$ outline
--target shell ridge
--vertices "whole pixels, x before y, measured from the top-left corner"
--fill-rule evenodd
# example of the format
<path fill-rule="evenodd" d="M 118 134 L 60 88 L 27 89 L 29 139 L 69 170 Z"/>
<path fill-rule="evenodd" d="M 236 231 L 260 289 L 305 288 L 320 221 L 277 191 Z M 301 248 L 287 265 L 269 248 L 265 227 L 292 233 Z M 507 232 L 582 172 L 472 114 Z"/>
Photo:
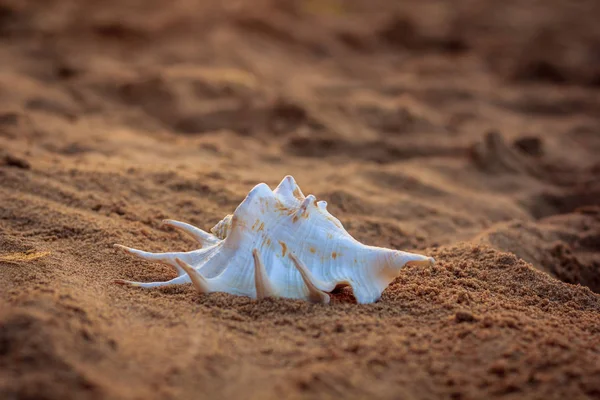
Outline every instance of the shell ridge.
<path fill-rule="evenodd" d="M 250 295 L 250 293 L 247 293 L 241 288 L 254 287 L 254 266 L 251 252 L 248 254 L 237 252 L 234 256 L 230 258 L 222 272 L 210 280 L 212 281 L 221 288 L 227 288 L 239 294 Z M 229 292 L 229 290 L 220 290 L 223 291 Z"/>
<path fill-rule="evenodd" d="M 328 292 L 334 289 L 336 285 L 325 272 L 327 264 L 319 261 L 317 252 L 315 252 L 314 257 L 309 257 L 310 261 L 300 259 L 306 263 L 308 268 L 318 281 L 316 285 L 319 289 Z M 304 230 L 303 235 L 298 234 L 301 239 L 299 241 L 301 245 L 300 249 L 295 249 L 295 255 L 301 254 L 310 255 L 310 244 L 308 244 L 308 238 L 313 237 L 313 232 L 319 228 L 317 225 L 309 223 L 307 218 L 306 223 L 302 223 L 299 227 L 299 231 Z M 310 195 L 305 198 L 308 199 L 308 205 L 313 208 L 311 211 L 317 211 L 316 207 L 311 206 L 315 199 L 313 195 Z M 329 241 L 325 241 L 321 244 L 327 249 L 334 244 Z M 325 254 L 329 254 L 326 251 Z"/>
<path fill-rule="evenodd" d="M 308 265 L 308 267 L 324 283 L 324 289 L 333 290 L 337 284 L 346 280 L 351 279 L 339 273 L 339 269 L 344 269 L 340 265 L 342 260 L 333 260 L 338 262 L 332 262 L 326 255 L 331 254 L 335 248 L 333 247 L 341 241 L 347 241 L 353 244 L 357 243 L 362 246 L 365 246 L 353 239 L 345 230 L 342 232 L 334 231 L 332 237 L 338 236 L 338 240 L 325 240 L 319 243 L 315 243 L 315 247 L 320 246 L 325 246 L 326 251 L 320 256 L 324 260 L 328 260 L 327 263 L 317 261 L 313 265 L 317 266 Z M 318 227 L 311 223 L 310 217 L 307 219 L 302 218 L 292 226 L 298 225 L 295 232 L 298 242 L 302 243 L 302 251 L 295 249 L 297 253 L 307 253 L 307 239 L 311 237 L 313 231 Z M 319 212 L 323 212 L 316 207 L 309 211 Z M 313 204 L 312 199 L 305 204 L 308 206 Z M 289 216 L 288 219 L 293 221 L 293 216 Z M 337 225 L 335 229 L 340 229 Z M 298 210 L 302 210 L 301 206 Z M 314 255 L 319 257 L 319 254 Z"/>
<path fill-rule="evenodd" d="M 202 273 L 205 277 L 209 279 L 214 277 L 220 274 L 224 270 L 224 266 L 222 262 L 219 262 L 219 258 L 222 258 L 226 255 L 223 251 L 224 245 L 223 240 L 210 249 L 210 251 L 206 253 L 202 259 L 202 263 L 198 264 L 190 263 L 196 270 Z M 184 258 L 182 260 L 187 262 Z"/>

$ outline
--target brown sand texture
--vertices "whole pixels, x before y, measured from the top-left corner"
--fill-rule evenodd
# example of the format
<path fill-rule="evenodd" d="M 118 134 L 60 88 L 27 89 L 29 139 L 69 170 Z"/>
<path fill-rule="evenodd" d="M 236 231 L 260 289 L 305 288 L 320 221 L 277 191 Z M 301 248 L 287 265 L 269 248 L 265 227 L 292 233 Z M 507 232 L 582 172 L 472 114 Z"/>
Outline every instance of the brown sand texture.
<path fill-rule="evenodd" d="M 193 0 L 0 0 L 0 399 L 600 399 L 600 5 L 597 1 L 381 0 L 197 1 Z M 222 293 L 199 295 L 190 284 L 150 290 L 115 285 L 114 278 L 161 282 L 177 276 L 169 266 L 137 260 L 112 248 L 116 242 L 151 251 L 191 251 L 195 244 L 179 232 L 160 224 L 166 218 L 186 221 L 207 230 L 235 208 L 257 182 L 274 186 L 287 174 L 293 175 L 305 193 L 314 193 L 360 242 L 435 256 L 433 267 L 405 267 L 376 304 L 357 305 L 348 288 L 334 295 L 330 306 L 285 299 L 254 300 Z"/>

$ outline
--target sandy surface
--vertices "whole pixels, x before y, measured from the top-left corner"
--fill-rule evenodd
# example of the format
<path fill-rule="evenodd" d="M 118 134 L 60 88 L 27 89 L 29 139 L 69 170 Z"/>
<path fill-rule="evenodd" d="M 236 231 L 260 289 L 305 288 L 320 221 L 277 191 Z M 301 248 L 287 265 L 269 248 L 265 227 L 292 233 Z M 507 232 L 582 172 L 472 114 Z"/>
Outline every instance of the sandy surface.
<path fill-rule="evenodd" d="M 0 397 L 4 399 L 340 398 L 423 399 L 530 398 L 600 398 L 600 55 L 599 7 L 596 1 L 509 1 L 499 8 L 495 1 L 363 1 L 217 2 L 184 0 L 162 1 L 0 1 Z M 191 250 L 195 245 L 184 236 L 159 224 L 163 218 L 183 219 L 207 230 L 236 206 L 257 182 L 274 185 L 291 173 L 305 191 L 325 201 L 351 234 L 364 243 L 430 254 L 439 261 L 433 267 L 406 267 L 375 305 L 356 305 L 349 291 L 336 295 L 329 307 L 282 299 L 257 302 L 224 294 L 199 295 L 188 285 L 152 291 L 113 285 L 112 279 L 166 280 L 175 276 L 170 267 L 142 262 L 115 251 L 114 242 L 154 251 Z"/>

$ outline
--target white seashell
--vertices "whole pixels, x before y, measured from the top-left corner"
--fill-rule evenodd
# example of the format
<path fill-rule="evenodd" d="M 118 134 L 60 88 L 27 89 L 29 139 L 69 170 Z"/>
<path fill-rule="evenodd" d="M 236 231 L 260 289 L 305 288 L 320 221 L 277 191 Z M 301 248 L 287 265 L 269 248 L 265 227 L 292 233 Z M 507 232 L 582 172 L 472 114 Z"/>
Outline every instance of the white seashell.
<path fill-rule="evenodd" d="M 340 222 L 326 210 L 326 201 L 317 201 L 313 195 L 304 196 L 292 177 L 288 175 L 273 192 L 264 182 L 254 187 L 232 215 L 228 215 L 212 229 L 213 235 L 186 223 L 169 220 L 164 222 L 186 233 L 202 245 L 200 249 L 188 252 L 150 253 L 118 245 L 114 245 L 145 260 L 158 261 L 171 265 L 177 269 L 179 277 L 166 282 L 153 282 L 147 283 L 116 280 L 117 283 L 149 288 L 172 284 L 192 283 L 200 293 L 223 292 L 260 299 L 271 296 L 300 299 L 321 303 L 329 303 L 329 293 L 340 285 L 351 285 L 358 303 L 372 303 L 379 299 L 383 291 L 398 274 L 401 268 L 408 264 L 434 264 L 433 258 L 411 253 L 364 245 L 357 241 L 345 230 Z"/>

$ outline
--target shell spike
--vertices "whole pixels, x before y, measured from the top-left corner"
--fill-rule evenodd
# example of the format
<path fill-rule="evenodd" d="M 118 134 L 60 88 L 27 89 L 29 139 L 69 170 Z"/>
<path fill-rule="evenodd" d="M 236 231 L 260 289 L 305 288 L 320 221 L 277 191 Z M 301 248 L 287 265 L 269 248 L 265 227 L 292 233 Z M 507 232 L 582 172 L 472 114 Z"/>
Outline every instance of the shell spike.
<path fill-rule="evenodd" d="M 219 239 L 215 236 L 196 227 L 190 224 L 184 222 L 172 220 L 163 220 L 163 224 L 167 225 L 182 231 L 194 239 L 203 246 L 208 246 L 213 245 L 219 242 Z"/>
<path fill-rule="evenodd" d="M 164 263 L 173 267 L 176 269 L 179 276 L 183 275 L 185 273 L 178 266 L 175 260 L 177 257 L 186 258 L 190 257 L 191 252 L 187 253 L 183 252 L 163 253 L 156 253 L 148 252 L 128 247 L 118 244 L 114 244 L 113 246 L 122 250 L 130 254 L 147 261 L 160 262 Z"/>
<path fill-rule="evenodd" d="M 364 264 L 365 270 L 354 278 L 352 286 L 356 301 L 362 304 L 375 302 L 380 298 L 382 293 L 385 289 L 399 274 L 401 269 L 407 265 L 431 265 L 435 262 L 433 258 L 417 254 L 388 249 L 371 247 L 372 255 L 371 261 Z"/>
<path fill-rule="evenodd" d="M 309 208 L 312 204 L 316 203 L 316 198 L 312 195 L 308 195 L 302 202 L 300 206 L 295 212 L 293 218 L 293 222 L 297 221 L 299 217 L 304 216 L 302 217 L 308 218 L 309 216 Z"/>
<path fill-rule="evenodd" d="M 290 204 L 297 204 L 301 202 L 305 197 L 300 188 L 292 176 L 288 175 L 283 179 L 274 191 L 275 194 L 283 201 Z"/>
<path fill-rule="evenodd" d="M 256 197 L 271 197 L 274 195 L 273 192 L 268 185 L 264 183 L 260 183 L 255 186 L 248 194 L 246 198 L 247 199 L 251 200 L 255 198 Z"/>
<path fill-rule="evenodd" d="M 330 302 L 330 296 L 318 288 L 317 285 L 322 284 L 315 278 L 307 267 L 293 254 L 289 252 L 289 257 L 292 261 L 294 265 L 299 272 L 309 292 L 309 300 L 314 303 L 318 303 L 327 304 Z"/>
<path fill-rule="evenodd" d="M 394 265 L 397 266 L 398 270 L 407 265 L 424 266 L 429 266 L 435 264 L 435 259 L 432 257 L 428 257 L 423 255 L 406 252 L 400 251 L 393 251 L 392 260 Z"/>
<path fill-rule="evenodd" d="M 275 195 L 268 185 L 264 183 L 260 183 L 253 188 L 247 195 L 243 201 L 238 206 L 234 212 L 232 218 L 236 216 L 242 216 L 249 213 L 267 199 L 274 199 Z"/>
<path fill-rule="evenodd" d="M 316 197 L 313 195 L 311 194 L 307 196 L 306 197 L 302 202 L 300 208 L 304 210 L 308 209 L 308 206 L 309 208 L 311 204 L 315 204 L 316 202 Z"/>
<path fill-rule="evenodd" d="M 206 278 L 205 278 L 191 266 L 182 260 L 176 257 L 177 264 L 186 272 L 193 284 L 197 291 L 202 294 L 206 294 L 211 292 L 210 285 Z"/>
<path fill-rule="evenodd" d="M 398 276 L 401 269 L 408 265 L 419 266 L 428 266 L 432 265 L 436 262 L 432 257 L 401 251 L 385 249 L 378 249 L 378 254 L 376 264 L 371 267 L 379 273 L 376 274 L 380 277 L 380 282 L 385 285 L 381 290 L 381 291 Z"/>
<path fill-rule="evenodd" d="M 164 262 L 168 263 L 173 260 L 173 253 L 156 253 L 148 252 L 118 244 L 114 244 L 113 246 L 133 255 L 145 260 L 150 261 L 155 261 Z"/>
<path fill-rule="evenodd" d="M 432 265 L 436 262 L 432 257 L 401 251 L 377 248 L 376 253 L 376 259 L 375 263 L 379 267 L 373 266 L 374 269 L 379 271 L 378 275 L 384 280 L 386 281 L 386 285 L 398 276 L 401 269 L 408 265 L 419 266 L 427 266 Z"/>
<path fill-rule="evenodd" d="M 125 285 L 129 286 L 145 288 L 147 289 L 169 285 L 185 283 L 186 276 L 182 275 L 168 281 L 162 282 L 137 282 L 121 279 L 117 279 L 113 280 L 113 283 L 121 285 Z"/>
<path fill-rule="evenodd" d="M 252 253 L 253 254 L 255 274 L 256 298 L 259 300 L 263 299 L 267 297 L 273 297 L 275 292 L 269 280 L 267 272 L 261 259 L 259 251 L 255 248 Z"/>
<path fill-rule="evenodd" d="M 298 187 L 293 177 L 289 175 L 286 175 L 279 184 L 274 191 L 276 194 L 283 195 L 293 195 L 293 192 L 296 187 Z"/>

